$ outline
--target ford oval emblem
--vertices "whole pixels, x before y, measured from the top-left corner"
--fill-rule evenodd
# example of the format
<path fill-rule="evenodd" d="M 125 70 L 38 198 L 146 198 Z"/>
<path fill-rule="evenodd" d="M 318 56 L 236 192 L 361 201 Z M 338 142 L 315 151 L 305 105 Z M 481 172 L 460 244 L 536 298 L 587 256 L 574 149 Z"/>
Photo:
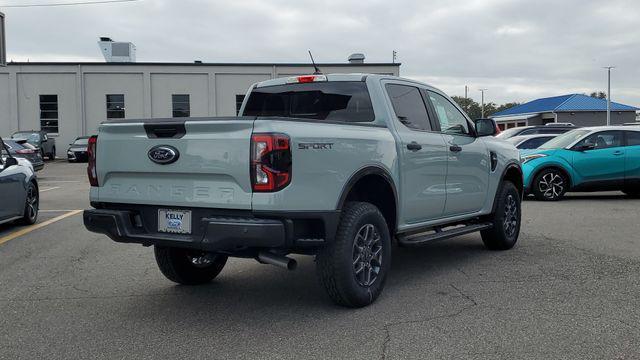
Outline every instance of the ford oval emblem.
<path fill-rule="evenodd" d="M 174 147 L 167 145 L 159 145 L 155 146 L 148 151 L 148 156 L 150 160 L 156 163 L 164 165 L 166 164 L 170 164 L 178 160 L 179 156 L 178 150 Z"/>

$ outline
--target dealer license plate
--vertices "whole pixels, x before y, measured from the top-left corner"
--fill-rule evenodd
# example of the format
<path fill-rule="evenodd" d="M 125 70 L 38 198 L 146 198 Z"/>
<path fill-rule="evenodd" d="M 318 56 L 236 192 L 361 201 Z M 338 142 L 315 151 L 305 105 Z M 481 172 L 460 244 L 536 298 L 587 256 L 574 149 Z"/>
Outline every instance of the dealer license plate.
<path fill-rule="evenodd" d="M 182 210 L 160 209 L 158 211 L 158 231 L 161 232 L 183 234 L 191 234 L 191 210 Z"/>

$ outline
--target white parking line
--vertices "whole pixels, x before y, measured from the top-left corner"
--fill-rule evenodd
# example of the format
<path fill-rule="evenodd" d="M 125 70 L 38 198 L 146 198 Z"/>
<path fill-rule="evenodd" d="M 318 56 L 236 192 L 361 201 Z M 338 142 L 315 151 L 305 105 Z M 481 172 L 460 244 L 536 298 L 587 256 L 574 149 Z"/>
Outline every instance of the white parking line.
<path fill-rule="evenodd" d="M 83 210 L 74 210 L 69 212 L 68 212 L 59 216 L 48 220 L 41 223 L 37 223 L 33 225 L 29 226 L 0 238 L 0 245 L 18 237 L 29 233 L 35 230 L 39 229 L 56 222 L 64 219 L 71 216 L 82 213 Z"/>
<path fill-rule="evenodd" d="M 48 188 L 44 188 L 39 190 L 40 192 L 44 192 L 52 190 L 58 189 L 61 187 L 52 187 Z"/>

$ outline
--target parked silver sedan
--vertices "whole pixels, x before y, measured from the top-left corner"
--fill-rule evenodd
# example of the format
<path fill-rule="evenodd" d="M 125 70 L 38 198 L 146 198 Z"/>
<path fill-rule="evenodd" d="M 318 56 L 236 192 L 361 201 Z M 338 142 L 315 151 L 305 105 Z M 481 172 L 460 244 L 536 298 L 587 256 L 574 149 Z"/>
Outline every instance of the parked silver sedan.
<path fill-rule="evenodd" d="M 7 155 L 0 156 L 0 224 L 14 221 L 18 221 L 24 224 L 32 224 L 36 222 L 38 216 L 39 202 L 39 196 L 37 180 L 33 169 L 27 161 L 21 161 L 11 155 L 0 137 L 0 144 L 6 151 Z"/>
<path fill-rule="evenodd" d="M 527 149 L 536 149 L 545 143 L 554 138 L 558 136 L 558 134 L 536 134 L 534 135 L 522 135 L 511 137 L 506 140 L 514 145 L 518 149 L 522 150 Z"/>

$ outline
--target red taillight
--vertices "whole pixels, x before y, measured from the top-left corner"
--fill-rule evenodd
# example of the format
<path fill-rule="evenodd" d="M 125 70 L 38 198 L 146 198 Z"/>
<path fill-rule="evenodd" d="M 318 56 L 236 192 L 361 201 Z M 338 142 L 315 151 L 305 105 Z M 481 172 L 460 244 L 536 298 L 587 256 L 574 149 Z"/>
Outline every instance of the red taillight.
<path fill-rule="evenodd" d="M 257 133 L 252 135 L 251 142 L 251 170 L 250 168 L 252 188 L 254 192 L 273 192 L 278 191 L 286 187 L 291 182 L 291 175 L 292 163 L 289 137 L 283 134 L 265 133 Z"/>
<path fill-rule="evenodd" d="M 96 154 L 97 136 L 93 135 L 88 140 L 88 161 L 87 172 L 89 181 L 91 186 L 95 187 L 99 186 L 98 181 L 96 169 Z"/>
<path fill-rule="evenodd" d="M 20 150 L 16 150 L 16 153 L 19 154 L 32 154 L 36 153 L 36 151 L 32 149 L 22 149 Z"/>

